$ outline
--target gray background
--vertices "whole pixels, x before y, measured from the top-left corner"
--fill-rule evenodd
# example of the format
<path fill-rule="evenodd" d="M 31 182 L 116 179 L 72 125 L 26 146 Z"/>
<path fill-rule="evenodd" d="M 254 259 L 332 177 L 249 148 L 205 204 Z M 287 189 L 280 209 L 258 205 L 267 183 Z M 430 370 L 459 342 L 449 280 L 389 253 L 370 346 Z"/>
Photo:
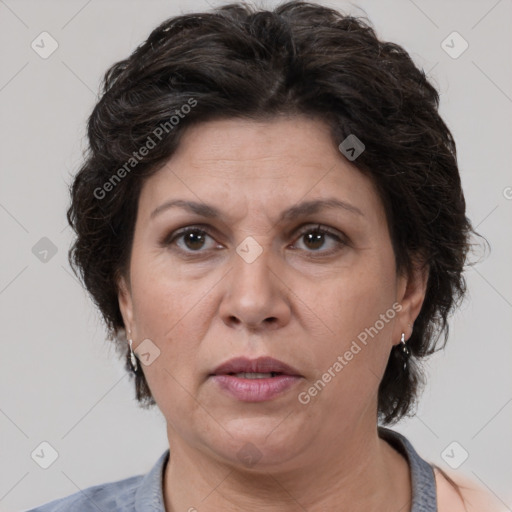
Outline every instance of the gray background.
<path fill-rule="evenodd" d="M 46 1 L 0 0 L 0 71 L 1 158 L 0 219 L 2 242 L 0 273 L 0 297 L 2 352 L 0 359 L 0 424 L 2 443 L 0 458 L 0 511 L 23 510 L 97 484 L 147 472 L 167 446 L 165 422 L 158 410 L 144 411 L 136 406 L 132 386 L 107 341 L 98 313 L 69 269 L 66 254 L 72 237 L 65 219 L 68 182 L 80 163 L 86 118 L 94 105 L 100 78 L 110 64 L 127 56 L 163 19 L 186 11 L 210 9 L 206 0 L 189 1 Z M 512 272 L 511 259 L 512 181 L 511 164 L 512 116 L 512 0 L 450 1 L 396 0 L 357 2 L 369 16 L 380 37 L 402 44 L 435 82 L 441 93 L 441 112 L 456 138 L 469 216 L 492 246 L 491 255 L 466 273 L 470 296 L 451 322 L 450 340 L 445 351 L 429 359 L 429 384 L 422 397 L 417 416 L 393 427 L 407 436 L 422 456 L 446 469 L 450 469 L 441 453 L 455 440 L 461 445 L 447 451 L 454 461 L 466 450 L 470 456 L 457 470 L 486 486 L 512 510 L 512 377 Z M 60 46 L 48 59 L 42 59 L 30 46 L 43 30 L 49 32 Z M 469 43 L 469 48 L 455 60 L 446 53 L 440 43 L 455 30 Z M 45 440 L 58 451 L 58 459 L 47 469 L 42 469 L 30 455 Z M 45 236 L 57 247 L 57 253 L 43 262 L 31 249 Z M 357 14 L 362 12 L 348 2 L 334 1 L 325 4 Z"/>

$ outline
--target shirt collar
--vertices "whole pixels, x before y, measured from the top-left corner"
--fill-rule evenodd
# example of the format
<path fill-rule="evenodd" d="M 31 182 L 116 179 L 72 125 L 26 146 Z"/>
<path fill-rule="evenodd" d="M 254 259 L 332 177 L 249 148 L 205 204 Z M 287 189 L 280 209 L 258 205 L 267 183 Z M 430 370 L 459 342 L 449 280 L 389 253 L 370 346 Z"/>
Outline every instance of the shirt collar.
<path fill-rule="evenodd" d="M 437 507 L 434 473 L 432 467 L 420 457 L 411 444 L 404 436 L 397 432 L 379 425 L 378 430 L 380 437 L 389 442 L 407 458 L 409 464 L 413 494 L 412 512 L 420 511 L 435 511 Z M 165 512 L 163 490 L 165 468 L 171 451 L 167 449 L 160 457 L 152 468 L 143 478 L 135 496 L 135 512 Z"/>
<path fill-rule="evenodd" d="M 163 483 L 165 468 L 169 457 L 170 451 L 168 448 L 160 457 L 152 468 L 143 478 L 140 485 L 135 494 L 135 512 L 165 512 L 163 490 Z"/>
<path fill-rule="evenodd" d="M 390 444 L 406 457 L 408 463 L 410 472 L 412 489 L 412 503 L 411 512 L 437 512 L 437 496 L 435 476 L 432 466 L 427 462 L 421 458 L 407 438 L 401 434 L 385 427 L 379 426 L 378 429 L 379 436 Z"/>

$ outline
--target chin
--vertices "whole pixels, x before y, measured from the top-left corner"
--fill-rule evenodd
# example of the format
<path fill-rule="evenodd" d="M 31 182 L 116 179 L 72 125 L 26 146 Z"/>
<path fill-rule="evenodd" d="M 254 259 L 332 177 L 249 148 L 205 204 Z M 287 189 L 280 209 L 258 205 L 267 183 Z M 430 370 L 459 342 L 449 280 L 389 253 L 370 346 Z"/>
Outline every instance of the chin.
<path fill-rule="evenodd" d="M 292 425 L 284 419 L 286 415 L 277 418 L 268 416 L 252 418 L 238 418 L 222 423 L 225 429 L 222 436 L 222 440 L 218 439 L 215 446 L 209 445 L 221 458 L 239 466 L 253 471 L 264 470 L 285 464 L 305 450 L 312 443 L 308 439 L 303 425 Z"/>

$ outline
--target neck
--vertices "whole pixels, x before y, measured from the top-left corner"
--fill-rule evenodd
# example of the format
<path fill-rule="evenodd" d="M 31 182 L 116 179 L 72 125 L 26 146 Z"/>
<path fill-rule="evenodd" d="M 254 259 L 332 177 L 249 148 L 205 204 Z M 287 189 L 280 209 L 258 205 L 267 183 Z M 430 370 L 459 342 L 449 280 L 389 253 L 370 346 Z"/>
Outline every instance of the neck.
<path fill-rule="evenodd" d="M 376 427 L 371 433 L 360 432 L 354 437 L 345 437 L 348 441 L 340 443 L 338 447 L 314 446 L 307 455 L 308 464 L 302 462 L 291 467 L 257 472 L 222 463 L 193 448 L 175 437 L 171 444 L 171 454 L 165 470 L 164 481 L 164 499 L 167 512 L 187 511 L 214 512 L 221 510 L 228 512 L 237 512 L 241 510 L 264 510 L 270 512 L 294 512 L 298 511 L 319 512 L 327 510 L 335 510 L 341 512 L 386 511 L 409 510 L 411 505 L 411 487 L 409 467 L 405 459 L 386 442 L 379 438 Z"/>

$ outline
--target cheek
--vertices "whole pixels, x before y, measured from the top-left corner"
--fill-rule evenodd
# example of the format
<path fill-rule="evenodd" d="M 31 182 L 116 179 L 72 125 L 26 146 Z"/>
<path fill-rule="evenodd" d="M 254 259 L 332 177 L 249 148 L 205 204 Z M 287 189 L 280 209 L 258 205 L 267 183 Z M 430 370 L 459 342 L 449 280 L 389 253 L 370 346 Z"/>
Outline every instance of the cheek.
<path fill-rule="evenodd" d="M 322 324 L 328 327 L 321 338 L 317 338 L 315 349 L 310 353 L 311 360 L 315 361 L 316 377 L 329 381 L 327 394 L 322 391 L 322 400 L 335 404 L 342 402 L 348 407 L 357 402 L 362 404 L 376 392 L 388 359 L 391 346 L 391 333 L 396 316 L 395 303 L 395 288 L 393 278 L 393 267 L 390 263 L 390 259 L 377 256 L 371 260 L 367 259 L 362 265 L 341 270 L 334 280 L 327 281 L 316 288 L 316 293 L 310 294 L 310 299 L 322 320 Z"/>
<path fill-rule="evenodd" d="M 152 364 L 143 368 L 148 385 L 158 406 L 162 410 L 170 425 L 186 437 L 186 426 L 200 411 L 196 411 L 198 405 L 191 395 L 197 384 L 199 343 L 203 336 L 204 329 L 198 319 L 206 317 L 201 314 L 204 305 L 201 301 L 202 294 L 190 292 L 198 287 L 188 286 L 173 276 L 165 276 L 164 272 L 159 272 L 157 267 L 153 267 L 151 271 L 139 272 L 133 282 L 134 313 L 139 341 L 148 337 L 159 349 L 159 355 Z M 184 426 L 182 418 L 189 418 Z"/>
<path fill-rule="evenodd" d="M 360 333 L 374 325 L 382 316 L 391 309 L 388 316 L 395 317 L 392 306 L 396 296 L 392 270 L 380 258 L 376 258 L 371 262 L 367 261 L 357 267 L 344 269 L 333 279 L 317 288 L 312 300 L 329 326 L 332 333 L 338 335 L 345 343 L 357 338 Z M 389 331 L 391 322 L 387 321 L 382 325 L 378 323 L 378 330 L 386 333 Z"/>
<path fill-rule="evenodd" d="M 200 287 L 187 281 L 177 270 L 170 267 L 169 263 L 160 261 L 149 254 L 135 254 L 132 263 L 132 294 L 134 302 L 134 314 L 136 324 L 141 336 L 162 340 L 169 336 L 173 336 L 183 323 L 187 323 L 191 315 L 195 315 L 195 306 L 198 306 L 201 299 Z"/>
<path fill-rule="evenodd" d="M 197 365 L 198 344 L 203 337 L 205 328 L 201 318 L 207 318 L 204 309 L 207 301 L 199 286 L 189 283 L 157 265 L 137 265 L 135 261 L 132 267 L 132 291 L 134 314 L 138 341 L 148 338 L 156 345 L 160 353 L 153 363 L 144 369 L 150 387 L 157 393 L 160 386 L 175 393 L 180 383 L 189 388 L 193 372 Z"/>

